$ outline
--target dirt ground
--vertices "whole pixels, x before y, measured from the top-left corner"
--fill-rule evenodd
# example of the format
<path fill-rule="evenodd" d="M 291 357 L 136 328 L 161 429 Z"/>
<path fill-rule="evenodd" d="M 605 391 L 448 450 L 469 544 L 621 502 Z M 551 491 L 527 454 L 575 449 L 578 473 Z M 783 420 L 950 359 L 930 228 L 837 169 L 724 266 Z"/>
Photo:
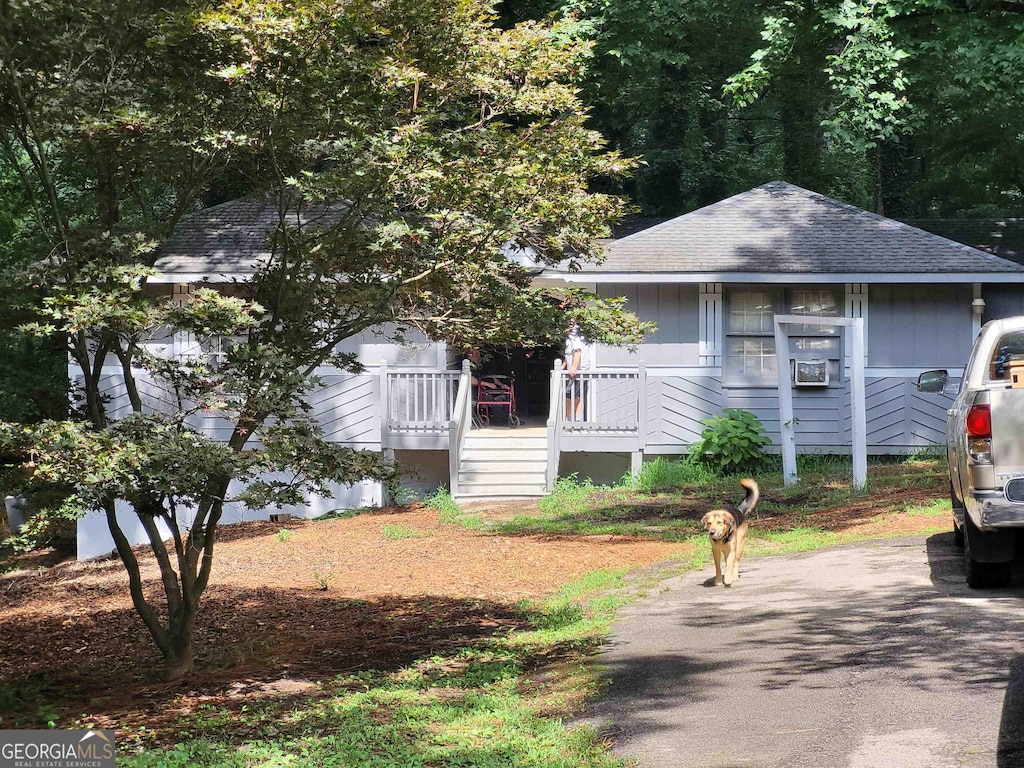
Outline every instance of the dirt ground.
<path fill-rule="evenodd" d="M 40 727 L 56 716 L 64 728 L 79 722 L 126 729 L 143 727 L 158 741 L 173 737 L 172 727 L 203 704 L 237 707 L 256 698 L 302 696 L 319 681 L 368 669 L 393 670 L 419 659 L 467 645 L 505 629 L 527 626 L 521 600 L 547 596 L 569 581 L 599 568 L 638 568 L 685 554 L 689 545 L 625 536 L 498 535 L 440 523 L 435 510 L 395 509 L 329 521 L 237 524 L 221 529 L 212 584 L 204 596 L 197 631 L 197 671 L 184 682 L 166 683 L 160 677 L 160 657 L 128 598 L 126 575 L 119 561 L 64 562 L 49 568 L 44 555 L 27 560 L 23 569 L 0 576 L 0 727 Z M 868 535 L 909 534 L 937 525 L 935 517 L 880 514 L 877 498 L 808 516 L 801 524 Z M 696 499 L 666 510 L 644 508 L 644 515 L 700 518 L 707 503 Z M 531 511 L 529 503 L 470 509 L 492 521 Z M 756 517 L 754 531 L 793 527 L 783 511 Z M 157 571 L 150 557 L 143 556 L 144 578 L 154 604 L 161 603 Z M 922 504 L 935 497 L 921 490 Z"/>
<path fill-rule="evenodd" d="M 600 568 L 636 567 L 662 561 L 684 551 L 681 545 L 636 538 L 490 535 L 440 523 L 434 510 L 390 510 L 338 520 L 287 523 L 290 534 L 280 535 L 281 524 L 247 523 L 222 528 L 212 584 L 204 597 L 197 631 L 198 671 L 185 683 L 167 684 L 159 678 L 159 655 L 129 601 L 126 575 L 119 561 L 66 562 L 45 570 L 22 570 L 0 576 L 0 693 L 0 728 L 41 726 L 54 713 L 62 726 L 77 721 L 105 726 L 158 728 L 200 703 L 232 701 L 251 695 L 296 694 L 319 680 L 367 669 L 391 669 L 437 652 L 460 647 L 502 629 L 526 625 L 517 601 L 549 595 L 569 580 Z M 144 571 L 148 592 L 160 602 L 156 566 L 146 557 Z M 43 712 L 35 704 L 49 702 Z"/>

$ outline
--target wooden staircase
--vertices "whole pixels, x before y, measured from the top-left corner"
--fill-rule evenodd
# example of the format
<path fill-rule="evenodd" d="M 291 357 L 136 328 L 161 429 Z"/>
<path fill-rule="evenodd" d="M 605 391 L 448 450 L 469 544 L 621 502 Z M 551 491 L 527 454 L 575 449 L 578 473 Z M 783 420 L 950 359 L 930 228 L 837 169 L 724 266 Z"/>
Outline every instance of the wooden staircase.
<path fill-rule="evenodd" d="M 538 498 L 545 495 L 547 452 L 547 436 L 544 429 L 493 429 L 473 430 L 466 436 L 458 470 L 457 499 L 461 501 L 507 499 Z"/>

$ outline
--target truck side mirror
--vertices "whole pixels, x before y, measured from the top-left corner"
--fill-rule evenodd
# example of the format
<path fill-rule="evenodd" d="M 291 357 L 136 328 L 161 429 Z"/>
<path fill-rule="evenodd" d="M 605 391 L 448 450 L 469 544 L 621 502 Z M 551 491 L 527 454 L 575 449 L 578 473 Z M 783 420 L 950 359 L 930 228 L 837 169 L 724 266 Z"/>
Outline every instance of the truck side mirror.
<path fill-rule="evenodd" d="M 933 370 L 924 372 L 920 374 L 917 380 L 916 385 L 918 391 L 926 393 L 940 393 L 944 392 L 948 379 L 948 372 L 944 370 Z"/>

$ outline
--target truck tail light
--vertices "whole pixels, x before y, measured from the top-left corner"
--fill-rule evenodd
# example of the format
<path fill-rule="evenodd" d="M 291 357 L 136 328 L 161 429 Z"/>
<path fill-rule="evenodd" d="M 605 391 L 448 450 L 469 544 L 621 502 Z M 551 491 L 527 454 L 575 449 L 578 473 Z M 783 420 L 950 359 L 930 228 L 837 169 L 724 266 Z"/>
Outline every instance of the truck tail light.
<path fill-rule="evenodd" d="M 987 404 L 975 404 L 970 407 L 966 419 L 966 429 L 968 440 L 981 439 L 987 439 L 991 438 L 991 417 L 990 406 Z"/>
<path fill-rule="evenodd" d="M 967 444 L 969 457 L 974 464 L 991 464 L 991 413 L 989 404 L 975 404 L 970 407 L 966 419 Z"/>

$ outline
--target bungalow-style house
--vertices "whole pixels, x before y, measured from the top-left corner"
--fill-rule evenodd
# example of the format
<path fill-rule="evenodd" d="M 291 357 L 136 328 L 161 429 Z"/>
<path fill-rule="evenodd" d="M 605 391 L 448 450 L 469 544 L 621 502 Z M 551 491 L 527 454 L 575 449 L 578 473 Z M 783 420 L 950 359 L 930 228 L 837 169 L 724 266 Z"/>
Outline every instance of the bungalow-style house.
<path fill-rule="evenodd" d="M 919 394 L 913 385 L 920 371 L 938 368 L 960 371 L 983 321 L 1024 311 L 1024 266 L 783 182 L 773 182 L 610 242 L 606 261 L 575 271 L 543 269 L 534 278 L 538 285 L 583 284 L 603 296 L 624 296 L 641 319 L 656 321 L 658 329 L 635 351 L 592 345 L 590 369 L 580 374 L 581 407 L 566 408 L 567 379 L 553 362 L 558 350 L 539 357 L 546 368 L 523 390 L 532 419 L 520 428 L 473 428 L 469 376 L 454 363 L 442 341 L 399 346 L 370 331 L 344 343 L 368 369 L 360 374 L 323 369 L 324 386 L 312 402 L 329 438 L 358 448 L 393 453 L 402 465 L 417 468 L 420 488 L 448 486 L 457 498 L 537 496 L 549 491 L 557 477 L 575 472 L 607 479 L 638 469 L 645 456 L 684 454 L 699 438 L 703 420 L 731 406 L 756 413 L 777 445 L 779 440 L 778 377 L 773 318 L 777 314 L 808 316 L 808 322 L 790 333 L 796 442 L 803 452 L 850 453 L 850 353 L 838 328 L 814 323 L 813 317 L 859 317 L 865 319 L 867 444 L 870 454 L 903 454 L 942 442 L 949 397 Z M 258 201 L 234 201 L 187 216 L 166 245 L 157 266 L 169 292 L 187 293 L 191 285 L 243 279 L 254 270 L 277 219 Z M 334 508 L 382 503 L 381 488 L 367 483 L 288 512 L 311 517 Z M 80 557 L 111 550 L 100 522 L 87 519 L 80 524 Z M 180 353 L 188 339 L 168 345 L 169 354 Z"/>

